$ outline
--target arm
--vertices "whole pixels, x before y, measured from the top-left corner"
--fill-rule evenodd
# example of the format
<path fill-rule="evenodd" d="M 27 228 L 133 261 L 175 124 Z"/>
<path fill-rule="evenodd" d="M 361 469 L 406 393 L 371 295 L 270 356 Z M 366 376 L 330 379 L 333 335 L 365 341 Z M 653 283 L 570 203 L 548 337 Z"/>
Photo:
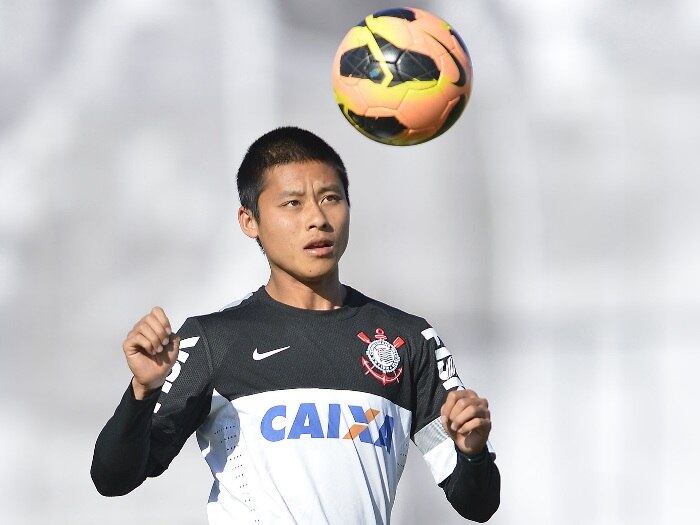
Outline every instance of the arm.
<path fill-rule="evenodd" d="M 494 460 L 496 455 L 489 452 L 487 442 L 491 426 L 487 400 L 478 397 L 473 391 L 465 389 L 457 374 L 452 356 L 433 328 L 429 326 L 421 332 L 422 338 L 413 357 L 414 383 L 414 415 L 412 438 L 429 465 L 436 483 L 443 489 L 449 502 L 462 517 L 479 522 L 487 521 L 496 511 L 500 502 L 500 474 Z"/>
<path fill-rule="evenodd" d="M 456 446 L 457 462 L 453 471 L 446 479 L 438 484 L 444 491 L 449 502 L 460 515 L 468 519 L 482 523 L 487 521 L 495 512 L 498 508 L 500 503 L 500 473 L 487 447 L 479 454 L 470 456 L 463 453 Z"/>
<path fill-rule="evenodd" d="M 95 448 L 90 474 L 99 493 L 106 496 L 124 495 L 141 484 L 146 478 L 160 475 L 179 452 L 187 439 L 206 418 L 210 407 L 212 391 L 211 379 L 212 371 L 209 350 L 196 318 L 189 318 L 175 336 L 167 335 L 168 342 L 160 351 L 156 345 L 161 339 L 158 326 L 153 327 L 154 334 L 144 331 L 153 341 L 148 348 L 143 340 L 138 355 L 130 360 L 127 341 L 134 338 L 132 330 L 124 344 L 128 363 L 134 375 L 115 412 L 100 433 Z"/>
<path fill-rule="evenodd" d="M 153 411 L 160 392 L 155 389 L 142 400 L 135 399 L 133 387 L 131 381 L 115 412 L 100 433 L 96 443 L 91 469 L 91 476 L 99 493 L 105 496 L 116 496 L 126 494 L 141 484 L 149 474 L 156 475 L 156 466 L 149 459 L 151 430 Z"/>

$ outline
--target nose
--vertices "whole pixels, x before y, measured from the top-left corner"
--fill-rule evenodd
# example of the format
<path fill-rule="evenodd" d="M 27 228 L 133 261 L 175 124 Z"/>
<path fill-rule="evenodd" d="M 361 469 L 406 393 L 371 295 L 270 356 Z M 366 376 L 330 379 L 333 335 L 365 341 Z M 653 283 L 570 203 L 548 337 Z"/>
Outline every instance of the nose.
<path fill-rule="evenodd" d="M 307 220 L 307 229 L 316 228 L 320 230 L 327 230 L 331 227 L 324 212 L 318 202 L 313 201 L 312 205 L 309 208 L 309 214 Z"/>

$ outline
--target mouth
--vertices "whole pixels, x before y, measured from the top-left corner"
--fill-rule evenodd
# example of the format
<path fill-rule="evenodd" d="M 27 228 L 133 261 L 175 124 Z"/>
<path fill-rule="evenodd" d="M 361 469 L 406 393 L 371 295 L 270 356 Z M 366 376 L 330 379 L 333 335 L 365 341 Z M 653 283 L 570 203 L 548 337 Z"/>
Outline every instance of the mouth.
<path fill-rule="evenodd" d="M 320 257 L 329 255 L 333 253 L 334 246 L 334 242 L 329 239 L 319 239 L 311 242 L 304 246 L 304 251 L 311 255 Z"/>

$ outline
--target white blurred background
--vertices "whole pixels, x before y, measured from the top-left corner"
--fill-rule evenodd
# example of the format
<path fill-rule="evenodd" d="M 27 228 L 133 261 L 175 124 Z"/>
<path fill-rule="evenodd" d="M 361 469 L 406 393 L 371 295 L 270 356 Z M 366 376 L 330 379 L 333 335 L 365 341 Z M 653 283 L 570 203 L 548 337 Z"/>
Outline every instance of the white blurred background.
<path fill-rule="evenodd" d="M 330 85 L 331 57 L 345 32 L 368 13 L 397 4 L 365 1 L 0 0 L 0 417 L 0 522 L 10 524 L 204 523 L 211 476 L 192 438 L 167 472 L 123 498 L 102 498 L 92 486 L 88 471 L 95 440 L 131 378 L 120 349 L 127 331 L 150 307 L 161 304 L 177 327 L 188 316 L 214 311 L 264 283 L 268 272 L 263 256 L 236 224 L 235 171 L 249 143 L 278 125 L 295 124 L 318 133 L 339 151 L 349 170 L 352 207 L 351 242 L 341 266 L 342 280 L 377 298 L 429 319 L 452 349 L 463 381 L 490 400 L 493 418 L 492 438 L 503 480 L 502 503 L 491 524 L 623 524 L 698 523 L 700 320 L 700 37 L 700 5 L 697 1 L 539 0 L 528 2 L 486 0 L 414 2 L 448 20 L 468 43 L 476 76 L 472 98 L 460 121 L 440 139 L 417 147 L 393 148 L 368 141 L 346 123 L 335 105 Z M 413 447 L 392 515 L 396 524 L 460 522 Z"/>

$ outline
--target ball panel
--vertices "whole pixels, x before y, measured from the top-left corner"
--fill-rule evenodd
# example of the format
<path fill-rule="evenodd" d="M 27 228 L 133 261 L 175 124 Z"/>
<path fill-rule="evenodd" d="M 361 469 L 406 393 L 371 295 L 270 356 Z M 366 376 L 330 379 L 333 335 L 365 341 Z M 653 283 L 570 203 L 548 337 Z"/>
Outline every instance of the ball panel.
<path fill-rule="evenodd" d="M 414 26 L 418 28 L 431 36 L 439 42 L 445 49 L 449 51 L 462 67 L 466 69 L 470 67 L 470 60 L 466 46 L 460 36 L 446 22 L 435 16 L 427 12 L 416 9 L 417 19 Z"/>
<path fill-rule="evenodd" d="M 369 83 L 363 82 L 362 84 L 358 84 L 357 88 L 366 102 L 368 107 L 376 107 L 398 109 L 410 88 L 409 83 L 404 83 L 388 89 L 384 87 Z"/>
<path fill-rule="evenodd" d="M 356 113 L 363 114 L 367 111 L 369 107 L 360 90 L 356 86 L 338 90 L 334 90 L 336 102 L 346 108 L 353 109 Z M 363 82 L 367 82 L 365 79 Z"/>
<path fill-rule="evenodd" d="M 435 133 L 435 127 L 428 128 L 414 130 L 410 130 L 404 142 L 406 142 L 406 145 L 413 145 L 422 143 L 432 139 Z"/>
<path fill-rule="evenodd" d="M 442 124 L 441 116 L 447 105 L 447 100 L 442 91 L 436 88 L 429 90 L 409 91 L 398 110 L 398 116 L 402 123 L 411 129 L 415 129 L 428 128 Z"/>
<path fill-rule="evenodd" d="M 369 49 L 366 45 L 345 51 L 340 58 L 340 75 L 348 77 L 367 78 L 380 84 L 384 77 L 384 74 L 380 67 L 378 62 L 373 58 Z"/>
<path fill-rule="evenodd" d="M 405 20 L 390 17 L 374 18 L 370 16 L 367 19 L 367 28 L 372 33 L 380 36 L 391 43 L 395 46 L 401 49 L 405 49 L 413 43 L 413 36 L 410 30 L 410 23 Z"/>
<path fill-rule="evenodd" d="M 341 42 L 339 46 L 334 59 L 334 64 L 338 61 L 343 52 L 349 49 L 360 47 L 367 44 L 367 36 L 372 33 L 365 27 L 354 26 L 350 29 Z"/>
<path fill-rule="evenodd" d="M 389 117 L 397 117 L 397 109 L 387 107 L 371 106 L 364 112 L 363 116 L 370 118 Z"/>
<path fill-rule="evenodd" d="M 452 111 L 456 104 L 458 104 L 462 96 L 451 99 L 452 100 L 448 100 L 446 107 L 440 118 L 440 122 L 444 124 L 447 120 L 448 117 Z"/>
<path fill-rule="evenodd" d="M 429 33 L 437 37 L 446 41 L 449 40 L 448 35 L 449 35 L 450 25 L 440 18 L 424 10 L 418 9 L 417 8 L 413 10 L 416 17 L 414 24 Z"/>
<path fill-rule="evenodd" d="M 450 33 L 453 37 L 461 49 L 464 54 L 468 56 L 469 54 L 466 45 L 459 34 L 454 30 L 450 27 Z"/>
<path fill-rule="evenodd" d="M 438 80 L 440 72 L 437 66 L 431 57 L 414 51 L 405 51 L 395 46 L 390 42 L 378 35 L 373 34 L 388 69 L 393 76 L 387 86 L 391 87 L 409 80 Z"/>
<path fill-rule="evenodd" d="M 454 85 L 461 88 L 465 87 L 470 79 L 465 69 L 454 56 L 447 52 L 446 52 L 439 57 L 440 69 L 447 80 Z"/>
<path fill-rule="evenodd" d="M 456 122 L 463 112 L 467 102 L 467 97 L 463 95 L 458 98 L 451 101 L 450 102 L 447 109 L 448 113 L 444 118 L 444 122 L 440 128 L 435 133 L 433 138 L 442 134 L 446 131 Z"/>
<path fill-rule="evenodd" d="M 372 35 L 380 50 L 383 59 L 387 62 L 395 64 L 399 59 L 403 52 L 402 50 L 376 33 L 373 33 Z"/>
<path fill-rule="evenodd" d="M 369 117 L 356 114 L 349 110 L 346 114 L 351 123 L 372 136 L 380 138 L 390 138 L 400 133 L 405 130 L 405 126 L 392 116 L 382 117 Z"/>
<path fill-rule="evenodd" d="M 438 80 L 440 75 L 440 70 L 432 58 L 424 54 L 412 51 L 404 51 L 401 55 L 397 63 L 397 70 L 403 80 Z"/>

